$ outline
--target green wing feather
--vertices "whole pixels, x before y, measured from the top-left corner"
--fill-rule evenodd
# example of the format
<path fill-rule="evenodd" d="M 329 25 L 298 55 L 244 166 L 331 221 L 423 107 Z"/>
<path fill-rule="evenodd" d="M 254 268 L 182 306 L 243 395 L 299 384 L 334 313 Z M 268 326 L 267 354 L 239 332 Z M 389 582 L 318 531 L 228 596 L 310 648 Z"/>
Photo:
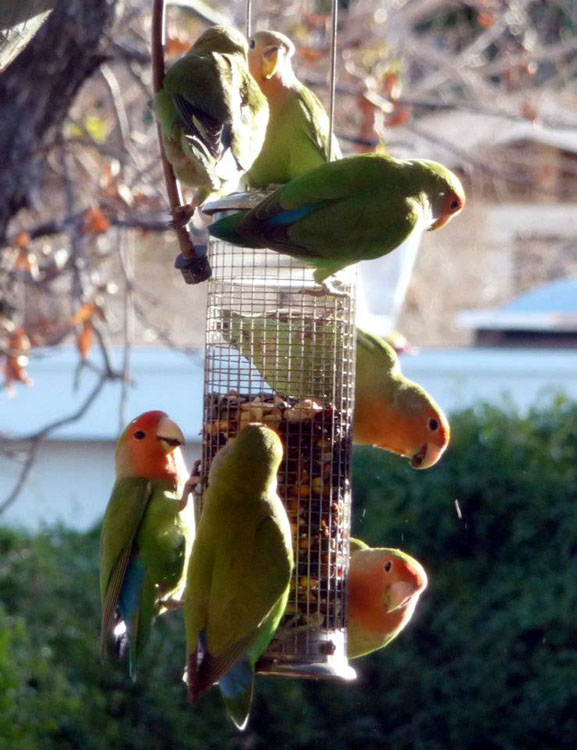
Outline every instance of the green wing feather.
<path fill-rule="evenodd" d="M 129 623 L 130 657 L 130 673 L 134 677 L 136 664 L 149 637 L 154 617 L 161 611 L 161 603 L 164 598 L 178 598 L 182 593 L 185 582 L 186 568 L 194 534 L 194 520 L 192 507 L 179 511 L 179 497 L 175 494 L 172 480 L 150 480 L 134 476 L 116 481 L 104 518 L 101 537 L 101 574 L 100 579 L 102 604 L 101 653 L 104 654 L 107 640 L 110 636 L 116 623 L 119 598 L 130 564 L 142 565 L 144 577 L 137 610 Z"/>
<path fill-rule="evenodd" d="M 171 66 L 165 76 L 162 90 L 155 95 L 155 113 L 162 130 L 165 153 L 180 180 L 199 191 L 199 200 L 227 192 L 256 158 L 262 146 L 268 118 L 268 106 L 264 96 L 248 72 L 246 53 L 240 45 L 235 52 L 225 30 L 218 31 L 214 34 Z"/>
<path fill-rule="evenodd" d="M 369 373 L 376 367 L 381 376 L 386 372 L 392 377 L 401 375 L 401 368 L 399 358 L 392 346 L 390 345 L 380 337 L 367 331 L 357 328 L 357 370 L 360 374 L 365 373 Z"/>
<path fill-rule="evenodd" d="M 268 247 L 296 257 L 302 257 L 315 268 L 315 280 L 319 282 L 341 269 L 360 260 L 377 258 L 392 250 L 408 237 L 417 225 L 422 211 L 419 200 L 411 194 L 419 193 L 408 179 L 398 160 L 380 155 L 362 155 L 325 164 L 303 174 L 272 193 L 254 208 L 238 217 L 229 217 L 214 224 L 209 230 L 212 235 L 251 247 Z"/>
<path fill-rule="evenodd" d="M 343 324 L 331 319 L 303 319 L 299 317 L 292 318 L 281 310 L 268 314 L 245 315 L 229 310 L 223 310 L 221 328 L 225 340 L 238 349 L 253 365 L 274 392 L 286 396 L 300 397 L 304 394 L 315 397 L 315 374 L 320 369 L 337 367 L 340 356 Z"/>
<path fill-rule="evenodd" d="M 244 726 L 251 701 L 254 664 L 271 639 L 286 606 L 293 563 L 291 533 L 286 512 L 276 492 L 276 472 L 282 456 L 282 447 L 277 435 L 268 428 L 252 426 L 242 431 L 233 443 L 221 450 L 212 463 L 208 488 L 205 493 L 202 513 L 188 571 L 185 605 L 187 639 L 189 695 L 192 703 L 217 680 L 230 679 L 238 668 L 243 674 L 239 684 L 222 695 L 238 727 Z M 203 643 L 202 660 L 198 666 L 198 650 L 201 639 Z"/>
<path fill-rule="evenodd" d="M 237 538 L 237 548 L 230 551 L 230 559 L 227 565 L 215 570 L 209 608 L 209 619 L 212 625 L 207 637 L 207 646 L 210 653 L 224 660 L 230 649 L 235 649 L 236 643 L 250 637 L 256 637 L 257 629 L 263 626 L 274 607 L 287 590 L 287 581 L 292 568 L 290 547 L 275 518 L 268 516 L 261 519 L 252 530 L 244 524 Z"/>
<path fill-rule="evenodd" d="M 132 477 L 119 480 L 115 483 L 104 517 L 101 536 L 101 552 L 100 583 L 102 606 L 101 645 L 101 653 L 103 655 L 107 639 L 111 632 L 120 593 L 132 551 L 135 538 L 142 519 L 152 495 L 152 486 L 150 480 Z"/>
<path fill-rule="evenodd" d="M 309 89 L 303 86 L 299 93 L 299 103 L 303 110 L 306 118 L 310 122 L 310 126 L 307 130 L 307 135 L 325 163 L 328 152 L 329 138 L 329 119 L 325 110 L 319 98 Z M 331 147 L 331 162 L 342 158 L 342 153 L 336 137 L 333 136 Z M 308 167 L 308 169 L 314 168 L 315 164 Z"/>

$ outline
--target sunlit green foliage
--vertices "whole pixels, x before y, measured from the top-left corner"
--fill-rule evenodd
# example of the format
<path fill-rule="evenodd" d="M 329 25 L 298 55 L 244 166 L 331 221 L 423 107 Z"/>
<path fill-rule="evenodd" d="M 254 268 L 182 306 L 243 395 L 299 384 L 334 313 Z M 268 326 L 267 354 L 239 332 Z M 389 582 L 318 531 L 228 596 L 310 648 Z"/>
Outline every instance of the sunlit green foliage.
<path fill-rule="evenodd" d="M 229 748 L 292 750 L 311 748 L 346 750 L 362 742 L 364 748 L 420 750 L 569 748 L 577 735 L 577 629 L 577 405 L 558 399 L 522 418 L 499 408 L 481 407 L 452 418 L 453 443 L 437 467 L 423 472 L 415 471 L 397 457 L 367 448 L 355 451 L 354 533 L 371 544 L 401 547 L 424 563 L 431 580 L 410 627 L 388 648 L 354 663 L 359 675 L 355 683 L 322 683 L 260 678 L 248 731 L 239 735 L 226 718 L 217 690 L 211 691 L 196 708 L 187 707 L 182 679 L 184 648 L 181 613 L 172 613 L 159 619 L 136 683 L 131 684 L 124 665 L 99 662 L 98 531 L 86 535 L 56 529 L 35 537 L 0 531 L 0 750 L 177 750 Z"/>

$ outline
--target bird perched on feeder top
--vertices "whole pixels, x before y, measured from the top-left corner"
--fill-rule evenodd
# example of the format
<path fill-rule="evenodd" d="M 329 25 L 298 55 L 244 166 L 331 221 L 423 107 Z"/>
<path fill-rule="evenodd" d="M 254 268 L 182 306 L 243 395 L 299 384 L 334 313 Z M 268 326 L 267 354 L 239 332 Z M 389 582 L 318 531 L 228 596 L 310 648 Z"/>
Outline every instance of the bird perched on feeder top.
<path fill-rule="evenodd" d="M 162 88 L 155 96 L 154 105 L 156 117 L 160 125 L 166 158 L 173 166 L 177 178 L 193 189 L 194 197 L 188 216 L 210 196 L 223 195 L 235 187 L 239 179 L 255 160 L 263 144 L 268 118 L 268 106 L 265 98 L 249 72 L 247 60 L 248 44 L 243 35 L 233 27 L 213 26 L 205 31 L 195 42 L 188 53 L 171 66 L 165 75 Z"/>
<path fill-rule="evenodd" d="M 252 209 L 235 213 L 213 223 L 208 229 L 211 235 L 237 245 L 256 248 L 267 247 L 307 261 L 314 269 L 314 279 L 319 284 L 336 272 L 358 261 L 377 258 L 395 249 L 414 231 L 442 228 L 462 209 L 465 201 L 464 191 L 458 177 L 440 163 L 426 160 L 399 160 L 387 155 L 364 154 L 324 164 L 301 175 L 273 192 Z"/>
<path fill-rule="evenodd" d="M 276 31 L 258 31 L 249 40 L 248 62 L 250 71 L 268 100 L 269 108 L 269 118 L 264 145 L 259 155 L 246 175 L 245 180 L 250 187 L 261 188 L 270 184 L 286 183 L 304 172 L 328 161 L 330 123 L 326 112 L 318 97 L 298 80 L 293 70 L 291 61 L 295 52 L 295 46 L 288 37 Z M 331 160 L 343 158 L 337 140 L 333 135 L 331 146 Z"/>
<path fill-rule="evenodd" d="M 283 454 L 282 442 L 273 430 L 258 424 L 250 424 L 217 453 L 210 468 L 208 486 L 203 496 L 203 508 L 189 565 L 185 601 L 185 614 L 187 645 L 187 678 L 189 699 L 192 704 L 217 681 L 227 709 L 237 728 L 243 729 L 248 719 L 252 699 L 255 663 L 271 641 L 286 606 L 293 563 L 291 533 L 287 513 L 277 494 L 277 473 Z"/>
<path fill-rule="evenodd" d="M 148 640 L 154 617 L 174 605 L 183 594 L 188 560 L 194 536 L 194 518 L 192 505 L 179 509 L 182 492 L 188 475 L 180 449 L 185 440 L 178 426 L 161 411 L 149 411 L 132 420 L 118 439 L 115 452 L 116 480 L 106 509 L 101 533 L 100 582 L 102 605 L 101 650 L 103 655 L 108 638 L 114 637 L 119 657 L 129 650 L 130 673 L 134 679 L 137 662 Z"/>
<path fill-rule="evenodd" d="M 359 540 L 351 539 L 351 549 L 349 581 L 347 637 L 347 656 L 353 659 L 387 646 L 406 626 L 414 613 L 420 596 L 427 586 L 428 580 L 425 570 L 419 562 L 401 550 L 386 548 L 370 548 Z"/>
<path fill-rule="evenodd" d="M 408 457 L 413 468 L 426 469 L 437 463 L 449 443 L 450 437 L 450 426 L 444 412 L 426 390 L 403 376 L 398 357 L 392 347 L 376 335 L 357 329 L 356 377 L 355 382 L 355 405 L 353 419 L 353 443 L 358 444 L 369 444 Z"/>

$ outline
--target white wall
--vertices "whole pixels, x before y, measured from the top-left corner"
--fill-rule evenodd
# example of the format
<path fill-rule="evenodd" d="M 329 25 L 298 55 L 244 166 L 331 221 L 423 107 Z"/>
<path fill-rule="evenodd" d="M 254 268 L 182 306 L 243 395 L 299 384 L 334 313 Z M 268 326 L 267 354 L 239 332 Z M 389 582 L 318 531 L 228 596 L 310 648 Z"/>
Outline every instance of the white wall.
<path fill-rule="evenodd" d="M 114 442 L 96 441 L 49 441 L 42 444 L 26 484 L 16 501 L 0 518 L 2 524 L 35 530 L 47 525 L 61 524 L 81 530 L 89 530 L 102 518 L 114 480 Z M 0 499 L 6 496 L 18 478 L 20 464 L 0 455 Z M 193 461 L 200 456 L 200 442 L 185 447 L 186 465 L 191 468 Z"/>
<path fill-rule="evenodd" d="M 0 523 L 34 528 L 59 521 L 79 529 L 88 529 L 101 518 L 114 480 L 113 449 L 118 432 L 118 387 L 116 383 L 108 386 L 84 418 L 55 433 L 42 445 L 30 476 L 18 499 L 0 518 Z M 402 367 L 405 375 L 423 385 L 449 414 L 484 400 L 496 405 L 506 398 L 522 412 L 552 392 L 562 392 L 577 401 L 577 352 L 573 350 L 454 349 L 450 350 L 423 350 L 416 356 L 403 356 Z M 203 374 L 201 362 L 164 350 L 136 350 L 133 355 L 135 380 L 130 397 L 128 413 L 130 418 L 149 408 L 163 408 L 181 425 L 187 440 L 188 466 L 200 453 Z M 0 433 L 23 437 L 55 417 L 75 410 L 90 386 L 89 372 L 80 393 L 70 388 L 75 352 L 63 350 L 56 357 L 32 362 L 30 370 L 36 381 L 32 389 L 19 389 L 17 397 L 12 400 L 0 393 Z M 20 465 L 0 451 L 0 505 L 12 488 L 17 478 Z"/>

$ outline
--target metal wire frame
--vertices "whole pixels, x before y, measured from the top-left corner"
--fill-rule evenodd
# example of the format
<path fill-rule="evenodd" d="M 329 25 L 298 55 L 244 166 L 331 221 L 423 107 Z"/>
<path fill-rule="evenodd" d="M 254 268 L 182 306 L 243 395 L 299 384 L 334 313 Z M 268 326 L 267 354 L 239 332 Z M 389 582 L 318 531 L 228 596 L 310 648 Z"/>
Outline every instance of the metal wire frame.
<path fill-rule="evenodd" d="M 208 251 L 214 275 L 208 286 L 203 439 L 203 472 L 205 479 L 215 453 L 250 422 L 261 421 L 279 432 L 286 452 L 278 474 L 279 492 L 291 520 L 295 565 L 287 610 L 276 637 L 257 667 L 260 673 L 290 676 L 355 678 L 346 658 L 346 613 L 351 499 L 350 473 L 355 366 L 355 307 L 356 275 L 353 271 L 344 283 L 342 296 L 331 296 L 305 293 L 318 290 L 308 266 L 270 250 L 241 250 L 211 240 Z M 331 156 L 334 119 L 337 52 L 337 0 L 332 0 L 330 91 L 328 162 Z M 252 22 L 252 2 L 246 1 L 246 33 L 250 37 Z"/>
<path fill-rule="evenodd" d="M 213 274 L 208 290 L 205 372 L 205 414 L 203 434 L 203 473 L 206 478 L 214 454 L 247 423 L 259 421 L 278 431 L 286 451 L 278 476 L 279 494 L 285 505 L 292 528 L 295 566 L 287 611 L 276 637 L 258 667 L 261 672 L 304 676 L 355 676 L 346 659 L 346 609 L 351 495 L 350 482 L 351 429 L 354 389 L 355 341 L 355 272 L 343 281 L 343 294 L 335 297 L 308 293 L 318 290 L 309 267 L 273 251 L 236 248 L 212 241 L 209 250 Z"/>

